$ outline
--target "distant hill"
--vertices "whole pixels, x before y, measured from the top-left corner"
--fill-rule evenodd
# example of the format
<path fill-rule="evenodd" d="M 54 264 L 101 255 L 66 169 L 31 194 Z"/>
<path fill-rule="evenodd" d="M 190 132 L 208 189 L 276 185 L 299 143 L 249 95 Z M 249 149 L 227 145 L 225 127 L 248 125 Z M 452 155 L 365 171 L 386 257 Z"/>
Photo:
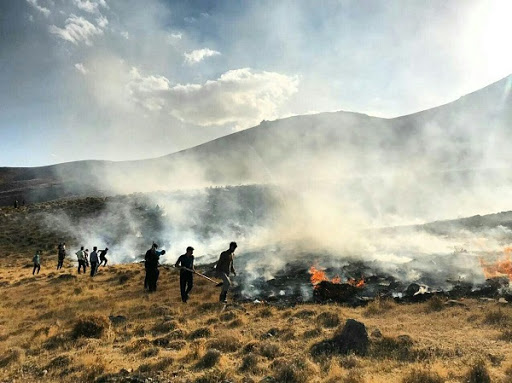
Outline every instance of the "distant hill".
<path fill-rule="evenodd" d="M 312 183 L 316 180 L 334 182 L 350 179 L 357 184 L 363 178 L 380 179 L 396 172 L 411 172 L 420 182 L 432 178 L 453 184 L 470 184 L 487 182 L 488 169 L 494 169 L 492 180 L 509 184 L 509 167 L 511 156 L 512 99 L 509 92 L 512 82 L 512 75 L 495 83 L 446 105 L 409 115 L 391 119 L 383 119 L 355 113 L 340 112 L 292 117 L 274 121 L 264 121 L 258 126 L 220 138 L 186 150 L 150 160 L 117 162 L 105 161 L 81 161 L 34 168 L 0 168 L 0 205 L 12 204 L 15 198 L 31 202 L 51 200 L 73 195 L 103 195 L 163 189 L 175 189 L 213 185 L 253 183 L 278 183 L 288 181 Z"/>

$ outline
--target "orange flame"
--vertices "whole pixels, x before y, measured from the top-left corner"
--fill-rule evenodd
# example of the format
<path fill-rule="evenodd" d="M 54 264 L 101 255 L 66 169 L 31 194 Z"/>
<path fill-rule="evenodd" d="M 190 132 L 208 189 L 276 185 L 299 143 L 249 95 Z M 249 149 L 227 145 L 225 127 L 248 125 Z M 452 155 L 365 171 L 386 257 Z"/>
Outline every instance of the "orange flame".
<path fill-rule="evenodd" d="M 504 255 L 503 259 L 499 260 L 492 264 L 488 264 L 481 258 L 479 259 L 485 278 L 494 278 L 504 276 L 508 276 L 509 280 L 512 280 L 512 262 L 511 257 L 512 251 L 512 247 L 507 247 L 503 249 Z"/>
<path fill-rule="evenodd" d="M 318 284 L 323 281 L 328 281 L 335 284 L 341 284 L 343 279 L 338 275 L 330 280 L 326 275 L 325 271 L 318 269 L 312 265 L 309 271 L 311 275 L 310 279 L 313 286 L 317 288 Z M 350 278 L 345 282 L 355 287 L 360 288 L 364 287 L 365 283 L 364 284 L 364 279 L 357 280 L 352 278 Z"/>

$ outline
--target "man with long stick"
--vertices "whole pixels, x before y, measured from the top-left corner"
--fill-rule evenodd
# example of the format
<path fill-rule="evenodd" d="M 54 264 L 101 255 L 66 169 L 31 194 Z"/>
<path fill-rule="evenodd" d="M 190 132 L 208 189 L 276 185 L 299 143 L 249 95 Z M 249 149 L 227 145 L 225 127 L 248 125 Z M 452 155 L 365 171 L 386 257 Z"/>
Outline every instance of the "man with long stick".
<path fill-rule="evenodd" d="M 233 264 L 234 252 L 237 247 L 236 242 L 231 242 L 228 250 L 222 252 L 216 265 L 216 270 L 218 277 L 222 279 L 222 288 L 219 299 L 220 303 L 227 303 L 227 294 L 231 285 L 231 281 L 228 274 L 233 273 L 236 277 L 236 273 Z"/>
<path fill-rule="evenodd" d="M 182 302 L 186 304 L 189 297 L 189 294 L 192 289 L 193 285 L 193 274 L 195 273 L 194 262 L 194 258 L 193 254 L 194 248 L 190 246 L 186 248 L 186 253 L 180 256 L 176 262 L 175 267 L 181 267 L 180 274 L 180 286 Z"/>

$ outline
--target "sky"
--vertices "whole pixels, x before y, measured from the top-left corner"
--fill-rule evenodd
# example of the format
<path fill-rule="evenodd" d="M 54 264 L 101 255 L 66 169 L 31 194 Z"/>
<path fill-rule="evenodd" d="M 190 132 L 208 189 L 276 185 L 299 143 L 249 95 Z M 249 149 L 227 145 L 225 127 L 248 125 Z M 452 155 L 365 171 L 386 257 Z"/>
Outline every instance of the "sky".
<path fill-rule="evenodd" d="M 37 166 L 84 159 L 129 160 L 161 156 L 257 125 L 262 121 L 304 114 L 343 110 L 390 118 L 419 111 L 449 102 L 498 80 L 512 73 L 512 54 L 508 40 L 512 32 L 512 1 L 493 1 L 327 0 L 323 1 L 281 0 L 238 1 L 160 0 L 0 0 L 0 166 Z"/>

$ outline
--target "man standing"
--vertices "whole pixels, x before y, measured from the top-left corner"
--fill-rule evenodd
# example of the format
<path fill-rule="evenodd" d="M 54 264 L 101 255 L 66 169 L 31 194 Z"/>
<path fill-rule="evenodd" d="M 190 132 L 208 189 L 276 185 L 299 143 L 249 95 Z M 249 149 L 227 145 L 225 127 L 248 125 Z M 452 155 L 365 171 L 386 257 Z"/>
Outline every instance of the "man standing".
<path fill-rule="evenodd" d="M 234 268 L 233 263 L 234 252 L 237 247 L 236 242 L 231 242 L 228 250 L 222 252 L 216 266 L 216 270 L 218 277 L 222 279 L 222 288 L 219 299 L 220 302 L 227 303 L 227 294 L 229 289 L 231 285 L 231 280 L 228 278 L 231 271 L 236 277 L 236 273 Z"/>
<path fill-rule="evenodd" d="M 83 247 L 82 245 L 80 250 L 76 252 L 76 254 L 78 261 L 78 274 L 80 274 L 81 270 L 82 266 L 83 267 L 84 275 L 86 272 L 86 265 L 85 256 L 84 245 Z"/>
<path fill-rule="evenodd" d="M 102 266 L 106 266 L 107 264 L 107 260 L 106 255 L 108 251 L 108 248 L 103 249 L 105 250 L 100 250 L 99 253 L 99 259 L 100 261 L 99 266 L 101 266 L 104 261 L 104 265 Z"/>
<path fill-rule="evenodd" d="M 65 242 L 58 244 L 58 261 L 57 270 L 61 269 L 63 266 L 63 262 L 66 255 L 66 246 Z"/>
<path fill-rule="evenodd" d="M 175 267 L 181 267 L 180 274 L 180 286 L 182 302 L 186 304 L 189 297 L 189 293 L 193 286 L 193 271 L 195 271 L 194 264 L 194 258 L 193 254 L 194 248 L 190 246 L 186 248 L 186 253 L 180 256 L 176 262 Z"/>
<path fill-rule="evenodd" d="M 98 259 L 97 248 L 95 245 L 93 248 L 93 252 L 91 252 L 90 257 L 90 264 L 91 268 L 90 275 L 92 278 L 96 273 L 98 265 Z"/>
<path fill-rule="evenodd" d="M 34 267 L 33 270 L 33 274 L 32 272 L 33 276 L 37 268 L 37 274 L 39 274 L 40 268 L 40 255 L 41 251 L 39 250 L 37 250 L 33 258 Z"/>
<path fill-rule="evenodd" d="M 161 253 L 157 251 L 158 245 L 154 242 L 152 246 L 146 253 L 145 258 L 145 268 L 146 272 L 145 285 L 150 293 L 156 291 L 156 288 L 159 275 L 158 264 L 159 266 L 159 257 Z"/>

